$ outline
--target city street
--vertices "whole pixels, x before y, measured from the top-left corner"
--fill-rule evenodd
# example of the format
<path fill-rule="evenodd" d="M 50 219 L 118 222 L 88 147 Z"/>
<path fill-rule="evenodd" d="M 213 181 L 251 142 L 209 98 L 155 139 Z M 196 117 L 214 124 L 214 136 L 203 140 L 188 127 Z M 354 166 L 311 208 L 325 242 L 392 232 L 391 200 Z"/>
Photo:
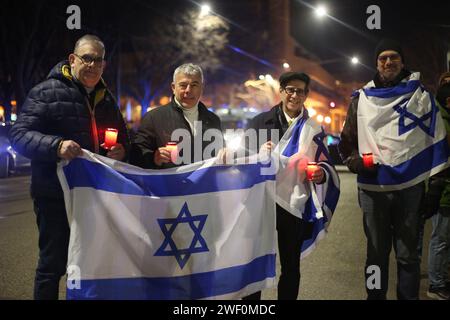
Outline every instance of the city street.
<path fill-rule="evenodd" d="M 313 253 L 302 261 L 302 275 L 299 299 L 311 299 L 315 300 L 328 299 L 365 299 L 364 278 L 363 272 L 365 256 L 366 244 L 362 226 L 362 215 L 357 204 L 355 175 L 341 170 L 341 197 L 327 236 Z M 37 230 L 31 200 L 29 196 L 29 176 L 24 175 L 0 180 L 0 299 L 32 299 L 32 295 L 34 271 L 37 259 Z M 425 249 L 422 267 L 421 298 L 427 299 L 425 294 L 428 283 L 426 273 L 426 267 L 427 249 Z M 395 299 L 395 293 L 396 271 L 394 262 L 391 257 L 390 285 L 388 299 Z M 263 299 L 276 299 L 276 288 L 263 291 Z M 428 220 L 426 227 L 424 248 L 427 248 L 431 224 Z M 64 298 L 64 283 L 61 283 L 61 297 Z"/>

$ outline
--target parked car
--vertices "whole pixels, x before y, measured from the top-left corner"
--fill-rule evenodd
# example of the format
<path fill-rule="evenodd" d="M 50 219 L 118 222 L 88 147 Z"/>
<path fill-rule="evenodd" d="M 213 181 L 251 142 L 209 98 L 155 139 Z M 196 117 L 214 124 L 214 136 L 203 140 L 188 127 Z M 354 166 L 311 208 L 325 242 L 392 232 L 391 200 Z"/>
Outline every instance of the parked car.
<path fill-rule="evenodd" d="M 22 156 L 15 151 L 12 147 L 7 137 L 7 135 L 12 125 L 11 123 L 0 122 L 0 178 L 5 178 L 20 169 L 29 168 L 31 164 L 29 159 Z"/>

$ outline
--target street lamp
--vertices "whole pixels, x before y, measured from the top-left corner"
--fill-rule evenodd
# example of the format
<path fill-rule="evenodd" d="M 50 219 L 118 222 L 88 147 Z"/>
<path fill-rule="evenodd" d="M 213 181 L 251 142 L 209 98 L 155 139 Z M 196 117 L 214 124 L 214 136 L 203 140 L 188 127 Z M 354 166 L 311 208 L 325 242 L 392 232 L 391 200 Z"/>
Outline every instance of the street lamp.
<path fill-rule="evenodd" d="M 358 58 L 354 56 L 354 57 L 351 58 L 351 62 L 354 66 L 355 65 L 359 63 L 359 59 Z"/>
<path fill-rule="evenodd" d="M 323 16 L 327 15 L 327 11 L 325 6 L 321 5 L 319 6 L 315 9 L 316 16 L 320 18 L 324 17 Z"/>
<path fill-rule="evenodd" d="M 201 5 L 200 17 L 203 17 L 207 15 L 211 12 L 211 8 L 208 4 L 205 4 Z"/>
<path fill-rule="evenodd" d="M 311 107 L 307 109 L 308 111 L 308 113 L 310 117 L 314 117 L 317 113 L 316 110 Z"/>
<path fill-rule="evenodd" d="M 274 83 L 274 79 L 273 78 L 270 74 L 266 74 L 265 76 L 265 80 L 270 84 L 273 84 Z"/>

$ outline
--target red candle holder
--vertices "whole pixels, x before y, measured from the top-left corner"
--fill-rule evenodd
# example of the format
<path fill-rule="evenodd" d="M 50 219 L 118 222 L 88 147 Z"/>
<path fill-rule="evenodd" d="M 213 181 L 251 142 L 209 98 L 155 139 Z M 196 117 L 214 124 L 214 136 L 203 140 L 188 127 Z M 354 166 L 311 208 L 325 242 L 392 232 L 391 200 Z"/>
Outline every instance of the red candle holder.
<path fill-rule="evenodd" d="M 107 130 L 106 128 L 105 135 L 104 148 L 107 149 L 111 149 L 117 142 L 118 131 L 117 129 L 109 128 Z"/>
<path fill-rule="evenodd" d="M 373 167 L 374 165 L 373 158 L 373 154 L 371 153 L 364 153 L 363 156 L 363 161 L 364 167 L 369 168 Z"/>
<path fill-rule="evenodd" d="M 170 151 L 171 157 L 171 161 L 172 163 L 176 163 L 178 155 L 178 151 L 177 142 L 169 142 L 166 144 L 166 148 Z"/>
<path fill-rule="evenodd" d="M 308 181 L 312 181 L 313 177 L 313 173 L 318 170 L 318 166 L 316 162 L 308 162 L 307 167 L 307 171 L 306 169 L 307 175 L 307 179 Z"/>

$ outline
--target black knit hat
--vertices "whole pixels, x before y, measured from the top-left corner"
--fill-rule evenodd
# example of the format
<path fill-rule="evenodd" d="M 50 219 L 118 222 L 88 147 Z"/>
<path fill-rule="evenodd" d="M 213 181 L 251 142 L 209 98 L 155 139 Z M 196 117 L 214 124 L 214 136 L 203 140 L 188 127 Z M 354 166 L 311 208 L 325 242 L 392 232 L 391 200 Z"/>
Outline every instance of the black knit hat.
<path fill-rule="evenodd" d="M 400 44 L 396 41 L 391 39 L 382 39 L 378 44 L 376 47 L 375 52 L 375 63 L 377 63 L 378 57 L 381 53 L 388 50 L 392 50 L 396 52 L 401 56 L 402 62 L 404 64 L 405 64 L 404 55 L 403 56 L 403 51 Z"/>
<path fill-rule="evenodd" d="M 287 85 L 287 83 L 293 80 L 299 80 L 305 82 L 306 88 L 308 88 L 310 82 L 310 78 L 307 74 L 300 72 L 286 72 L 281 75 L 279 79 L 280 87 L 283 88 Z"/>

